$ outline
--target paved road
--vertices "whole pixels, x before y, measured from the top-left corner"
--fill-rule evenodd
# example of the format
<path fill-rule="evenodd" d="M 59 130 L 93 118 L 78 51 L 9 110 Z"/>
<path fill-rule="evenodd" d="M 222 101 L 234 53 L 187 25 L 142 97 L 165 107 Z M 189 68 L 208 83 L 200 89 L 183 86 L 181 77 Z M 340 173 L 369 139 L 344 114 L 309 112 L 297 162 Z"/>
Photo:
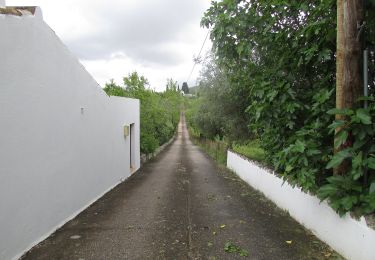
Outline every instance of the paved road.
<path fill-rule="evenodd" d="M 324 259 L 332 253 L 329 248 L 293 220 L 284 212 L 279 210 L 270 202 L 222 167 L 217 167 L 211 159 L 189 140 L 183 115 L 176 140 L 156 158 L 143 166 L 139 171 L 96 202 L 86 210 L 24 256 L 24 259 L 142 259 L 290 259 Z M 225 252 L 225 244 L 230 245 L 231 252 Z M 245 249 L 248 253 L 248 257 L 240 256 L 241 251 L 246 256 Z"/>

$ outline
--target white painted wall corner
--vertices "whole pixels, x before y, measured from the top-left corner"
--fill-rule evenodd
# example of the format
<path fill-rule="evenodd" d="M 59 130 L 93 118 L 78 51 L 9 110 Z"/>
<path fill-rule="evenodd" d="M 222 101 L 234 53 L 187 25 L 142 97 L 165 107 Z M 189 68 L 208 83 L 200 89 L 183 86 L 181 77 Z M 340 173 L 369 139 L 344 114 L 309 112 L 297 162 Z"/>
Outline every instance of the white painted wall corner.
<path fill-rule="evenodd" d="M 0 49 L 2 53 L 0 64 L 0 119 L 1 125 L 0 144 L 0 259 L 15 259 L 54 231 L 140 167 L 140 148 L 139 143 L 140 133 L 139 100 L 119 97 L 109 97 L 50 28 L 41 18 L 41 11 L 37 7 L 35 15 L 0 15 Z M 133 126 L 130 136 L 124 137 L 123 128 L 125 124 Z"/>
<path fill-rule="evenodd" d="M 362 260 L 375 260 L 375 232 L 372 228 L 368 227 L 363 217 L 358 221 L 347 215 L 342 218 L 324 201 L 322 204 L 318 198 L 304 192 L 299 188 L 293 187 L 271 172 L 258 166 L 254 163 L 233 152 L 228 151 L 227 158 L 227 167 L 235 172 L 238 176 L 249 184 L 254 188 L 260 191 L 280 208 L 288 211 L 291 216 L 308 229 L 312 231 L 316 236 L 329 245 L 343 256 L 349 259 Z"/>

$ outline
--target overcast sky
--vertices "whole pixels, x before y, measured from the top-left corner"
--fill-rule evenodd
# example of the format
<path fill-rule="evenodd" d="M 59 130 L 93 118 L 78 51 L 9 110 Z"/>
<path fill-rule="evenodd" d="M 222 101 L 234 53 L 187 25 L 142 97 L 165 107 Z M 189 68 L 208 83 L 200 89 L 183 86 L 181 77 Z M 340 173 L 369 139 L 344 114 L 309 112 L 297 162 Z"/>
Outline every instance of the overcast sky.
<path fill-rule="evenodd" d="M 6 0 L 6 4 L 10 6 L 19 5 L 36 5 L 41 6 L 44 19 L 68 47 L 80 60 L 101 86 L 112 78 L 118 83 L 122 83 L 122 77 L 134 71 L 143 75 L 149 80 L 151 88 L 158 90 L 164 90 L 167 78 L 173 78 L 181 85 L 188 77 L 193 66 L 193 57 L 197 56 L 207 33 L 207 29 L 200 28 L 200 20 L 204 12 L 210 6 L 210 0 L 59 0 Z M 187 85 L 194 86 L 199 73 L 200 67 L 197 65 Z M 207 39 L 202 55 L 211 47 L 211 43 Z"/>

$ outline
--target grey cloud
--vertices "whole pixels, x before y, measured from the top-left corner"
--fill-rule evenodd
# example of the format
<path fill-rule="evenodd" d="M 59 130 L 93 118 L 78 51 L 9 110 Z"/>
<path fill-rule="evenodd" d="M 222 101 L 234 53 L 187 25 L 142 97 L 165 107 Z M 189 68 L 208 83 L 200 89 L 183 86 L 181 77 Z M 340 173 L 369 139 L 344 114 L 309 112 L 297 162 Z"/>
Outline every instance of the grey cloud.
<path fill-rule="evenodd" d="M 174 65 L 179 63 L 183 58 L 176 48 L 165 48 L 166 45 L 170 46 L 173 42 L 177 43 L 187 41 L 195 35 L 189 35 L 188 30 L 193 25 L 198 27 L 197 20 L 198 22 L 206 5 L 202 0 L 158 0 L 148 1 L 144 0 L 140 1 L 138 0 L 136 5 L 105 6 L 99 9 L 93 9 L 88 11 L 88 21 L 95 23 L 95 32 L 75 39 L 67 43 L 71 50 L 82 59 L 91 60 L 106 58 L 110 57 L 112 53 L 123 52 L 127 56 L 135 60 L 146 63 L 157 63 L 163 65 Z"/>

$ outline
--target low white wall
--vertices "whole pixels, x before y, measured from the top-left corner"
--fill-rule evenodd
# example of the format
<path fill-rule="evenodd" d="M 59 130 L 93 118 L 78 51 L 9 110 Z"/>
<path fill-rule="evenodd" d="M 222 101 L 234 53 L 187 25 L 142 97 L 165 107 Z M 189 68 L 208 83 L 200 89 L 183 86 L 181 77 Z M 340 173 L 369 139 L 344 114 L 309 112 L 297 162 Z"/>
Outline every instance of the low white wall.
<path fill-rule="evenodd" d="M 228 150 L 227 167 L 235 172 L 241 178 L 255 188 L 263 193 L 279 207 L 289 212 L 291 216 L 345 257 L 349 259 L 364 260 L 371 260 L 375 259 L 375 231 L 366 225 L 364 218 L 358 221 L 347 215 L 342 218 L 332 210 L 326 202 L 321 203 L 318 198 L 303 192 L 298 188 L 294 188 L 275 175 L 265 169 L 261 168 L 254 163 L 241 157 L 241 156 Z"/>
<path fill-rule="evenodd" d="M 130 175 L 130 137 L 124 137 L 123 125 L 134 123 L 134 139 L 133 150 L 135 169 L 140 167 L 139 132 L 139 100 L 108 96 L 39 16 L 24 16 L 0 15 L 0 139 L 0 259 L 15 259 L 85 208 L 106 192 Z"/>

